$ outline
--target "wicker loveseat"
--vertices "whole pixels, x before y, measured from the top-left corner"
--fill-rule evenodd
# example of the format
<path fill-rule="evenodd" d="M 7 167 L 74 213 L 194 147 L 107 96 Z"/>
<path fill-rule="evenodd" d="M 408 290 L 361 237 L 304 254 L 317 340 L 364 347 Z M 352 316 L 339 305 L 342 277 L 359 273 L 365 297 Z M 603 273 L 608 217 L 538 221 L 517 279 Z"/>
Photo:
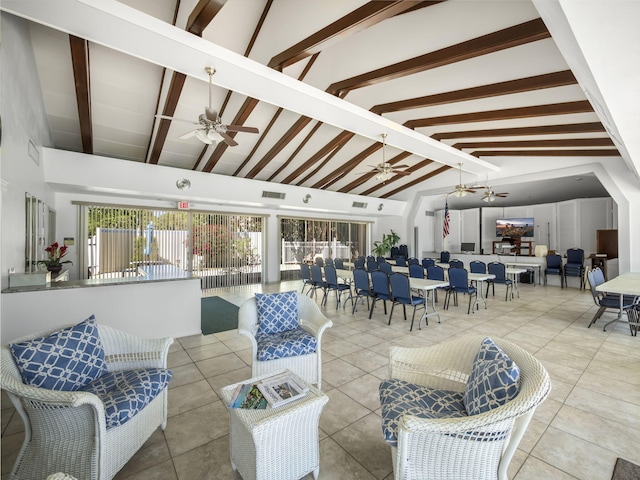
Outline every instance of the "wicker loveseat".
<path fill-rule="evenodd" d="M 332 321 L 325 317 L 313 299 L 297 292 L 281 292 L 272 294 L 257 294 L 243 303 L 240 307 L 238 315 L 238 333 L 250 338 L 252 346 L 252 376 L 256 377 L 286 369 L 291 370 L 307 382 L 321 388 L 321 341 L 324 331 L 333 325 Z M 266 323 L 263 317 L 270 317 L 270 324 L 273 328 L 264 332 L 262 328 Z M 262 313 L 262 304 L 266 313 Z"/>
<path fill-rule="evenodd" d="M 79 333 L 76 328 L 92 320 L 93 316 L 79 324 L 24 337 L 1 347 L 0 385 L 9 395 L 25 426 L 25 439 L 11 474 L 10 479 L 44 479 L 53 474 L 64 472 L 68 477 L 86 480 L 111 480 L 159 426 L 165 429 L 167 416 L 167 385 L 172 373 L 166 369 L 168 349 L 173 339 L 149 339 L 139 338 L 107 326 L 93 323 L 91 332 L 84 330 Z M 69 348 L 63 355 L 71 362 L 87 360 L 86 350 L 77 349 L 81 354 L 75 355 L 72 350 L 90 335 L 98 338 L 104 355 L 93 355 L 101 358 L 99 376 L 94 382 L 81 388 L 101 388 L 105 394 L 79 390 L 76 386 L 60 385 L 74 376 L 66 366 L 46 371 L 55 377 L 55 389 L 48 388 L 50 384 L 25 383 L 24 359 L 31 360 L 51 357 L 63 348 Z M 17 346 L 32 346 L 43 338 L 63 338 L 51 349 L 17 350 Z M 128 403 L 127 409 L 118 410 L 122 402 Z M 105 383 L 96 387 L 102 379 Z"/>
<path fill-rule="evenodd" d="M 465 411 L 470 390 L 466 383 L 479 371 L 473 366 L 481 345 L 486 346 L 487 337 L 479 335 L 472 335 L 450 340 L 430 347 L 412 348 L 391 347 L 390 352 L 389 379 L 382 383 L 380 389 L 385 440 L 391 445 L 395 479 L 483 480 L 487 479 L 506 480 L 508 466 L 536 408 L 548 396 L 551 386 L 549 376 L 541 363 L 525 350 L 503 339 L 488 339 L 492 344 L 498 346 L 516 366 L 515 390 L 499 389 L 497 395 L 491 395 L 480 413 Z M 437 399 L 425 409 L 423 399 L 430 395 Z M 389 391 L 396 395 L 390 403 Z"/>

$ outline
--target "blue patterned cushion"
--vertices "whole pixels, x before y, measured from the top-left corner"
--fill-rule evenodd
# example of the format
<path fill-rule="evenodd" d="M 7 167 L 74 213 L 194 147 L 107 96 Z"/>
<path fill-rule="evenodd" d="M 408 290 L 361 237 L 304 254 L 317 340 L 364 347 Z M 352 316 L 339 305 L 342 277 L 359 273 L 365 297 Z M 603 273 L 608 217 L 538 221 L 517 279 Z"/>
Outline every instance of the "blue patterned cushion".
<path fill-rule="evenodd" d="M 297 328 L 299 324 L 298 317 L 297 295 L 296 291 L 267 294 L 255 294 L 258 314 L 258 333 L 269 334 L 279 333 Z"/>
<path fill-rule="evenodd" d="M 271 334 L 262 334 L 258 333 L 256 336 L 257 346 L 257 360 L 261 361 L 265 361 L 314 353 L 317 347 L 317 339 L 299 327 L 294 329 L 283 332 Z"/>
<path fill-rule="evenodd" d="M 468 415 L 474 415 L 483 413 L 507 403 L 518 395 L 520 386 L 519 381 L 519 367 L 489 338 L 485 338 L 474 360 L 471 374 L 468 379 L 464 395 L 464 402 Z"/>
<path fill-rule="evenodd" d="M 168 384 L 172 377 L 172 370 L 158 368 L 118 371 L 107 373 L 81 389 L 83 391 L 96 394 L 104 404 L 107 429 L 124 424 L 153 400 Z"/>
<path fill-rule="evenodd" d="M 53 333 L 46 337 L 41 337 L 30 340 L 9 345 L 24 383 L 46 389 L 64 391 L 76 391 L 102 375 L 107 371 L 103 346 L 98 334 L 93 314 L 86 320 L 74 326 L 63 329 Z"/>
<path fill-rule="evenodd" d="M 397 379 L 390 379 L 382 382 L 379 387 L 380 399 L 382 410 L 382 429 L 385 441 L 392 446 L 397 446 L 397 436 L 398 424 L 402 415 L 411 415 L 422 418 L 450 418 L 467 416 L 462 399 L 462 393 L 426 387 Z"/>

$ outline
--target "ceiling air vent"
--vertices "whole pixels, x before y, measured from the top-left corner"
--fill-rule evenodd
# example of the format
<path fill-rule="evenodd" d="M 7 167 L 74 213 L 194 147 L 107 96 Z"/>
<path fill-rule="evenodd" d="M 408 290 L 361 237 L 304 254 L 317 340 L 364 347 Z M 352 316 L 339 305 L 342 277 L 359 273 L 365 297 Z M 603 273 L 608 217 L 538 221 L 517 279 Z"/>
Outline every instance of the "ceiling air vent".
<path fill-rule="evenodd" d="M 264 198 L 281 199 L 285 199 L 286 194 L 285 193 L 277 192 L 263 191 L 262 193 L 262 197 Z"/>
<path fill-rule="evenodd" d="M 353 202 L 352 205 L 353 208 L 367 208 L 367 203 L 363 202 Z"/>

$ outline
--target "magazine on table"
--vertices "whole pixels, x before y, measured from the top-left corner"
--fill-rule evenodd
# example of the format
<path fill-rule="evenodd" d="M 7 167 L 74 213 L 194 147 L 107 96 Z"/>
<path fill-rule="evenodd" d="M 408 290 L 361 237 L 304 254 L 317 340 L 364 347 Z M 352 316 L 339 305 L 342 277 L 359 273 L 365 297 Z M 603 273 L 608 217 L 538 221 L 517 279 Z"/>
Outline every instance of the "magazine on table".
<path fill-rule="evenodd" d="M 258 388 L 262 393 L 271 407 L 277 407 L 298 399 L 305 396 L 309 390 L 305 383 L 292 373 L 286 373 L 278 376 L 265 379 L 258 384 Z"/>
<path fill-rule="evenodd" d="M 236 389 L 233 397 L 230 403 L 230 408 L 255 409 L 266 409 L 268 404 L 267 400 L 258 388 L 257 384 L 240 384 Z"/>

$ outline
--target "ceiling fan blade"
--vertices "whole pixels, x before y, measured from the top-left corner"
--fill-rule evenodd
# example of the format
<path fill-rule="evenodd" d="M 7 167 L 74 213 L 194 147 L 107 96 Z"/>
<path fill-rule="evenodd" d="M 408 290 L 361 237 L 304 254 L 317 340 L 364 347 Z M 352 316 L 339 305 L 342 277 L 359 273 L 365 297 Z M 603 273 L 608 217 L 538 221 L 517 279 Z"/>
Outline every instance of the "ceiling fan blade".
<path fill-rule="evenodd" d="M 392 165 L 393 169 L 408 168 L 409 168 L 409 165 Z"/>
<path fill-rule="evenodd" d="M 199 123 L 191 120 L 184 119 L 173 117 L 162 115 L 155 115 L 156 119 L 157 118 L 168 120 L 173 120 L 177 121 L 191 124 L 195 125 L 199 125 Z"/>
<path fill-rule="evenodd" d="M 228 145 L 234 147 L 232 146 L 237 146 L 238 144 L 235 140 L 226 133 L 222 132 L 218 132 L 221 137 L 222 137 L 224 142 Z"/>
<path fill-rule="evenodd" d="M 226 130 L 232 132 L 238 132 L 255 133 L 259 133 L 259 131 L 257 128 L 238 125 L 226 125 Z"/>
<path fill-rule="evenodd" d="M 411 173 L 412 172 L 408 172 L 402 171 L 392 170 L 392 173 L 400 175 L 410 175 Z"/>
<path fill-rule="evenodd" d="M 508 193 L 496 193 L 495 196 L 497 197 L 506 198 L 508 195 Z"/>
<path fill-rule="evenodd" d="M 197 130 L 193 130 L 179 137 L 179 139 L 187 139 L 192 137 L 196 135 Z"/>
<path fill-rule="evenodd" d="M 207 119 L 214 122 L 218 119 L 218 113 L 213 109 L 209 107 L 205 107 L 205 114 Z"/>

